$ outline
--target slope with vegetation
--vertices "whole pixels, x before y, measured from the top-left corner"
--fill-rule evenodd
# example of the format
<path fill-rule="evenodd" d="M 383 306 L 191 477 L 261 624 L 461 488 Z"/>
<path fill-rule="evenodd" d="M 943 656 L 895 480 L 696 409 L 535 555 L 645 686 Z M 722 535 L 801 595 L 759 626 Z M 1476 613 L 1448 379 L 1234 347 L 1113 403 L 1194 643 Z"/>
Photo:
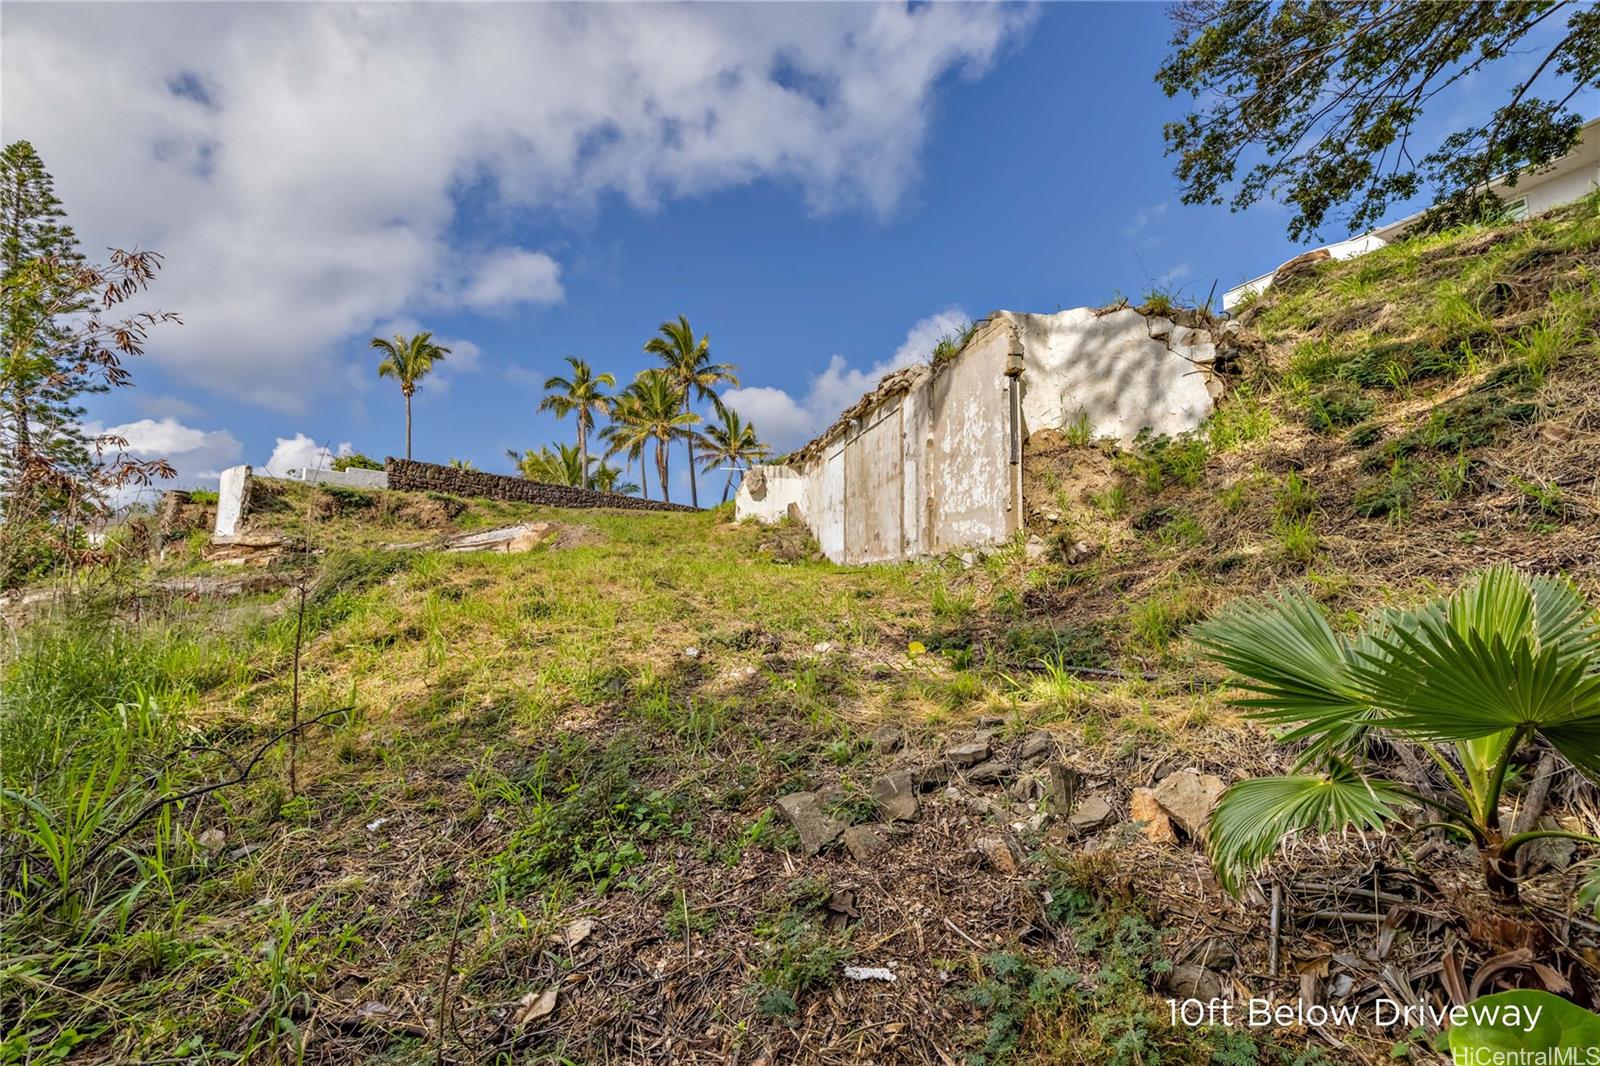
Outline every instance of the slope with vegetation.
<path fill-rule="evenodd" d="M 1116 449 L 1076 425 L 1038 432 L 1027 451 L 1029 533 L 995 552 L 845 570 L 818 560 L 801 529 L 736 526 L 725 508 L 700 514 L 542 513 L 515 505 L 435 499 L 426 519 L 369 494 L 289 484 L 279 508 L 255 519 L 289 535 L 292 549 L 266 571 L 280 583 L 229 597 L 173 592 L 172 578 L 216 580 L 225 569 L 190 542 L 74 578 L 75 594 L 17 624 L 4 654 L 0 1061 L 568 1061 L 1268 1063 L 1434 1061 L 1428 1032 L 1346 1025 L 1284 1030 L 1174 1026 L 1165 995 L 1243 994 L 1368 1004 L 1378 995 L 1431 1004 L 1521 983 L 1588 1000 L 1595 929 L 1574 901 L 1584 859 L 1549 845 L 1524 859 L 1515 903 L 1485 889 L 1476 849 L 1419 816 L 1387 833 L 1299 833 L 1226 869 L 1226 892 L 1192 827 L 1129 819 L 1136 792 L 1190 767 L 1228 782 L 1289 772 L 1303 751 L 1243 718 L 1190 633 L 1235 600 L 1292 586 L 1341 634 L 1372 609 L 1420 604 L 1494 563 L 1571 574 L 1593 602 L 1600 398 L 1600 202 L 1551 217 L 1424 238 L 1280 283 L 1229 326 L 1231 391 L 1201 434 Z M 1510 818 L 1593 832 L 1593 792 L 1555 750 L 1524 744 L 1502 783 Z M 1445 772 L 1404 734 L 1367 737 L 1361 768 L 1448 802 Z M 434 534 L 515 522 L 551 522 L 560 534 L 521 554 L 447 553 Z M 897 770 L 918 799 L 914 819 L 882 825 L 873 784 Z M 803 797 L 852 843 L 811 849 L 819 823 L 790 825 L 775 801 Z M 883 967 L 894 980 L 846 977 L 845 966 Z"/>

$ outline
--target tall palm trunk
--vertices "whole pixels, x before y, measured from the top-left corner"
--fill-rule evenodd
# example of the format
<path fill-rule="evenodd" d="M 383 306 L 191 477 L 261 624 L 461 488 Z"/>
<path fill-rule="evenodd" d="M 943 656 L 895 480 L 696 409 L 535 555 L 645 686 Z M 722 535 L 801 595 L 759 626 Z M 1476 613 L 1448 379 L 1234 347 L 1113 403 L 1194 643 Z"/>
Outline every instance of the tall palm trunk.
<path fill-rule="evenodd" d="M 688 455 L 688 469 L 690 474 L 691 496 L 691 505 L 698 508 L 698 502 L 695 472 L 695 455 L 692 437 L 685 437 Z"/>
<path fill-rule="evenodd" d="M 722 496 L 721 502 L 726 504 L 736 469 L 729 471 Z"/>
<path fill-rule="evenodd" d="M 656 466 L 661 489 L 663 502 L 670 502 L 670 494 L 668 482 L 668 455 L 665 441 L 658 440 L 656 444 Z"/>
<path fill-rule="evenodd" d="M 412 400 L 413 390 L 408 388 L 404 390 L 405 406 L 405 458 L 409 461 L 412 457 Z"/>
<path fill-rule="evenodd" d="M 584 417 L 580 411 L 577 431 L 579 452 L 582 469 L 582 487 L 590 488 L 589 461 L 587 447 L 587 430 Z"/>

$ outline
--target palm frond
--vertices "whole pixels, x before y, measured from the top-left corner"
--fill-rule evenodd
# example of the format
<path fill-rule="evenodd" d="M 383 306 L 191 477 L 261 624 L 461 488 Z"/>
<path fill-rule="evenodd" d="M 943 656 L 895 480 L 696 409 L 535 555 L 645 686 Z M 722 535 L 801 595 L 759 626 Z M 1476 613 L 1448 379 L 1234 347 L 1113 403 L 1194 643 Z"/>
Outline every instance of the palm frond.
<path fill-rule="evenodd" d="M 1194 639 L 1205 655 L 1239 675 L 1233 684 L 1255 695 L 1236 701 L 1262 720 L 1296 725 L 1288 737 L 1312 736 L 1344 725 L 1369 714 L 1372 704 L 1352 681 L 1349 649 L 1326 622 L 1316 604 L 1300 593 L 1291 592 L 1278 599 L 1260 600 L 1231 607 L 1193 630 Z"/>
<path fill-rule="evenodd" d="M 1207 834 L 1207 849 L 1222 886 L 1237 895 L 1245 876 L 1259 868 L 1291 834 L 1304 830 L 1323 832 L 1350 827 L 1372 830 L 1382 829 L 1408 801 L 1392 784 L 1356 774 L 1340 763 L 1327 774 L 1261 778 L 1236 783 L 1224 793 L 1210 818 Z"/>

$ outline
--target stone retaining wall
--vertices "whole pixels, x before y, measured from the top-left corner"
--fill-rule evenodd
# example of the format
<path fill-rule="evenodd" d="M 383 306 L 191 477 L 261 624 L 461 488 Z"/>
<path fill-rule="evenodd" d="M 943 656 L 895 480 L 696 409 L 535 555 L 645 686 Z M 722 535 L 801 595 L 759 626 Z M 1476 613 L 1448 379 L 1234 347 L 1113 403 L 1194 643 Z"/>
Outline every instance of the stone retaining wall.
<path fill-rule="evenodd" d="M 562 508 L 611 508 L 641 510 L 694 511 L 693 507 L 630 496 L 538 482 L 519 477 L 502 475 L 389 457 L 385 461 L 389 489 L 400 491 L 429 491 L 464 497 L 490 498 Z"/>

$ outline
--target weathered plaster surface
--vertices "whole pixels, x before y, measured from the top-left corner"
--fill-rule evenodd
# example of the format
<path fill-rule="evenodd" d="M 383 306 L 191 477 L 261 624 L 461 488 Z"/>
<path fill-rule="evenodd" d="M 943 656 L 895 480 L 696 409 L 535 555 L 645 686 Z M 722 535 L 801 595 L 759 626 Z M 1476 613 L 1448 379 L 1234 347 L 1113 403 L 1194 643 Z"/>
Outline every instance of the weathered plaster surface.
<path fill-rule="evenodd" d="M 788 465 L 758 468 L 764 476 L 747 478 L 736 496 L 737 517 L 776 522 L 794 507 L 816 537 L 821 551 L 836 562 L 860 563 L 898 559 L 1003 541 L 1019 528 L 1022 511 L 1020 464 L 1012 462 L 1013 446 L 1040 428 L 1061 428 L 1084 416 L 1095 434 L 1130 442 L 1144 429 L 1171 436 L 1198 428 L 1212 412 L 1216 347 L 1210 333 L 1124 308 L 1105 312 L 1083 309 L 1042 316 L 998 311 L 983 322 L 957 356 L 937 368 L 918 366 L 895 372 L 845 412 L 828 431 L 793 454 Z M 1006 368 L 1013 335 L 1020 339 L 1024 359 L 1018 386 L 1020 423 L 1014 427 Z"/>
<path fill-rule="evenodd" d="M 1082 308 L 1049 315 L 1004 314 L 1022 332 L 1026 368 L 1022 379 L 1024 432 L 1065 426 L 1085 415 L 1097 434 L 1130 443 L 1142 429 L 1170 436 L 1198 428 L 1214 407 L 1206 384 L 1216 351 L 1209 334 L 1126 308 L 1105 313 Z"/>
<path fill-rule="evenodd" d="M 217 511 L 214 533 L 218 536 L 234 536 L 247 510 L 247 500 L 251 470 L 250 465 L 240 465 L 222 471 L 220 476 Z"/>

